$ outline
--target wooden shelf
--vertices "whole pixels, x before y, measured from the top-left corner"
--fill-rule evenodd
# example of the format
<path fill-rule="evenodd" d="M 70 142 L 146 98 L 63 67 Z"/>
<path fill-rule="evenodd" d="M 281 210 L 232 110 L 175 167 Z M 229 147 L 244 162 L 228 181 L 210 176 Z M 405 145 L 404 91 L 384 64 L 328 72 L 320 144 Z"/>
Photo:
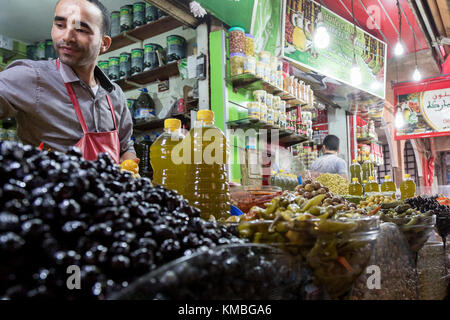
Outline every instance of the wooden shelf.
<path fill-rule="evenodd" d="M 269 142 L 271 138 L 271 132 L 274 130 L 278 130 L 279 138 L 279 144 L 284 147 L 289 147 L 309 140 L 307 136 L 299 135 L 292 131 L 284 129 L 280 129 L 279 127 L 272 125 L 262 121 L 248 118 L 239 120 L 227 122 L 228 127 L 232 129 L 241 129 L 245 130 L 252 129 L 256 130 L 265 129 L 267 130 L 267 137 Z"/>
<path fill-rule="evenodd" d="M 177 62 L 173 62 L 168 64 L 151 70 L 145 71 L 139 74 L 126 78 L 114 81 L 122 88 L 124 92 L 140 88 L 147 84 L 158 81 L 168 80 L 170 77 L 179 75 L 178 64 Z"/>
<path fill-rule="evenodd" d="M 110 49 L 104 53 L 108 53 L 138 42 L 143 41 L 149 38 L 156 36 L 174 29 L 179 27 L 183 25 L 182 23 L 170 16 L 166 16 L 142 26 L 135 29 L 124 32 L 112 38 L 112 43 Z"/>
<path fill-rule="evenodd" d="M 144 131 L 162 128 L 164 127 L 164 121 L 168 118 L 175 118 L 181 120 L 183 124 L 183 122 L 188 121 L 190 120 L 190 116 L 188 114 L 184 113 L 179 113 L 169 116 L 164 119 L 157 119 L 145 122 L 134 124 L 134 129 L 138 131 Z"/>
<path fill-rule="evenodd" d="M 224 79 L 229 83 L 233 85 L 233 89 L 236 91 L 241 88 L 245 88 L 248 90 L 257 90 L 257 88 L 262 86 L 262 89 L 266 91 L 266 92 L 275 96 L 279 96 L 283 100 L 292 105 L 299 105 L 303 106 L 308 104 L 305 101 L 298 99 L 289 93 L 284 91 L 283 89 L 273 85 L 270 83 L 265 81 L 261 78 L 257 77 L 253 74 L 247 73 L 242 74 Z M 293 110 L 294 106 L 287 110 L 288 111 Z"/>

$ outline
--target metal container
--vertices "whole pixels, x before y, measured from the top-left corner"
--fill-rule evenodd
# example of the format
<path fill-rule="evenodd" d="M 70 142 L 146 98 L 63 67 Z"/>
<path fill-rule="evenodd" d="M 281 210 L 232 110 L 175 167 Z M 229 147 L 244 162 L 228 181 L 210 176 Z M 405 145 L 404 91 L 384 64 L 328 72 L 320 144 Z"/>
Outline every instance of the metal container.
<path fill-rule="evenodd" d="M 109 60 L 109 73 L 108 75 L 111 80 L 117 80 L 119 79 L 120 69 L 120 57 L 111 57 Z"/>
<path fill-rule="evenodd" d="M 98 63 L 98 65 L 100 69 L 104 74 L 108 76 L 109 74 L 109 61 L 107 60 L 100 60 Z"/>
<path fill-rule="evenodd" d="M 146 24 L 145 9 L 146 11 L 145 2 L 135 2 L 133 5 L 133 28 L 136 28 L 145 24 Z"/>
<path fill-rule="evenodd" d="M 131 54 L 127 52 L 122 52 L 120 55 L 120 63 L 119 78 L 122 79 L 131 75 Z"/>
<path fill-rule="evenodd" d="M 125 5 L 120 8 L 120 31 L 122 32 L 133 29 L 133 6 L 131 5 Z"/>
<path fill-rule="evenodd" d="M 158 10 L 158 19 L 162 18 L 163 17 L 167 16 L 167 13 L 160 9 L 156 9 Z"/>
<path fill-rule="evenodd" d="M 147 24 L 148 23 L 158 20 L 158 8 L 148 3 L 146 3 L 146 8 L 145 15 Z"/>
<path fill-rule="evenodd" d="M 131 75 L 139 74 L 139 73 L 143 72 L 144 68 L 144 49 L 133 49 L 131 53 Z"/>
<path fill-rule="evenodd" d="M 36 56 L 37 60 L 45 60 L 45 56 L 46 42 L 44 41 L 42 41 L 37 43 L 37 47 Z"/>
<path fill-rule="evenodd" d="M 164 56 L 164 51 L 163 47 L 157 44 L 151 43 L 150 44 L 146 44 L 144 47 L 144 71 L 150 70 L 156 68 L 164 64 L 163 58 Z"/>
<path fill-rule="evenodd" d="M 111 37 L 114 37 L 120 34 L 121 30 L 120 15 L 120 11 L 113 11 L 111 14 L 110 18 L 111 22 L 111 33 L 110 31 Z"/>
<path fill-rule="evenodd" d="M 167 37 L 167 62 L 175 61 L 186 58 L 186 55 L 187 47 L 185 38 L 182 37 L 177 35 L 171 35 Z"/>
<path fill-rule="evenodd" d="M 37 46 L 33 44 L 34 45 L 28 45 L 27 48 L 27 59 L 33 60 L 37 60 L 36 56 L 37 50 Z"/>
<path fill-rule="evenodd" d="M 50 59 L 56 59 L 57 55 L 53 45 L 53 41 L 51 39 L 47 39 L 49 40 L 46 40 L 45 55 L 45 59 L 49 60 Z"/>

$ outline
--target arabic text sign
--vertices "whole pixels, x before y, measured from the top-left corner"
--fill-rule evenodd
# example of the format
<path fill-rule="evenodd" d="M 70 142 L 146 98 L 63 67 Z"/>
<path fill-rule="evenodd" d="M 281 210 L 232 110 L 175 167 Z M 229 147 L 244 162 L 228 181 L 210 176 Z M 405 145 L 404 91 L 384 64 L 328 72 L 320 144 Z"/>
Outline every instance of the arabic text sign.
<path fill-rule="evenodd" d="M 446 131 L 450 131 L 450 88 L 448 89 L 428 91 L 422 93 L 421 106 L 421 112 L 423 113 L 426 120 L 433 129 L 439 132 Z"/>
<path fill-rule="evenodd" d="M 402 112 L 404 123 L 403 127 L 396 130 L 396 140 L 430 137 L 450 135 L 450 88 L 443 88 L 445 89 L 432 90 L 420 92 L 408 93 L 398 95 L 398 99 L 397 103 L 400 108 L 398 112 Z"/>

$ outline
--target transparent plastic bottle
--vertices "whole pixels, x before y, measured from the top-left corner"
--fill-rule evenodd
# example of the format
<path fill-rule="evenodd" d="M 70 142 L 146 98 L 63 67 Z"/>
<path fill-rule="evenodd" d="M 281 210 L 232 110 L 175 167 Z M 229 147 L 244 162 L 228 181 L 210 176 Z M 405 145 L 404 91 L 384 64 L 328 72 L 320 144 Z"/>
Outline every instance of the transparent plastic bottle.
<path fill-rule="evenodd" d="M 403 200 L 414 197 L 415 195 L 415 191 L 416 187 L 414 182 L 412 179 L 410 174 L 406 174 L 404 175 L 404 179 L 402 182 L 400 186 L 401 198 L 401 200 Z"/>
<path fill-rule="evenodd" d="M 363 192 L 363 188 L 361 184 L 359 182 L 358 178 L 354 177 L 356 178 L 352 178 L 352 182 L 349 186 L 349 194 L 351 195 L 358 196 L 362 196 Z"/>
<path fill-rule="evenodd" d="M 361 174 L 362 170 L 361 166 L 355 158 L 352 162 L 352 164 L 350 167 L 350 171 L 352 182 L 353 180 L 353 178 L 357 178 L 359 183 L 363 182 L 362 181 L 362 176 Z"/>
<path fill-rule="evenodd" d="M 228 147 L 224 133 L 214 125 L 214 113 L 209 110 L 201 110 L 197 112 L 197 121 L 195 125 L 186 136 L 184 140 L 184 162 L 186 166 L 186 179 L 184 196 L 189 200 L 191 205 L 200 209 L 202 218 L 208 220 L 211 215 L 218 219 L 226 219 L 230 214 L 230 191 L 228 183 L 227 167 Z"/>
<path fill-rule="evenodd" d="M 366 192 L 380 192 L 379 186 L 375 179 L 375 177 L 371 176 L 369 178 L 369 182 L 366 186 Z"/>
<path fill-rule="evenodd" d="M 389 175 L 386 175 L 384 181 L 381 185 L 381 192 L 392 192 L 393 194 L 393 198 L 395 198 L 396 189 L 396 185 L 395 184 Z"/>
<path fill-rule="evenodd" d="M 164 133 L 157 138 L 150 148 L 150 162 L 153 169 L 153 183 L 159 185 L 160 185 L 172 190 L 176 190 L 179 194 L 183 194 L 184 176 L 184 168 L 183 164 L 175 164 L 172 159 L 172 150 L 178 145 L 183 142 L 184 136 L 181 131 L 181 121 L 177 119 L 166 119 L 164 123 Z"/>

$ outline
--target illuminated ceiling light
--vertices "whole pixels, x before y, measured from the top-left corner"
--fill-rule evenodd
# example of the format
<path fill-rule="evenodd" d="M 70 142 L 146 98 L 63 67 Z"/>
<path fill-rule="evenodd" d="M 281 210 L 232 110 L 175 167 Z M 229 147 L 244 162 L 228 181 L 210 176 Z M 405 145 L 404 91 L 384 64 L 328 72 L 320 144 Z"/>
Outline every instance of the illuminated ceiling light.
<path fill-rule="evenodd" d="M 421 78 L 421 74 L 417 66 L 417 64 L 413 74 L 413 80 L 416 81 L 420 81 L 422 77 Z"/>
<path fill-rule="evenodd" d="M 330 42 L 330 37 L 326 28 L 324 25 L 320 25 L 317 29 L 314 36 L 314 43 L 317 48 L 324 49 L 328 47 Z"/>
<path fill-rule="evenodd" d="M 318 21 L 317 28 L 315 31 L 314 38 L 313 37 L 314 44 L 317 48 L 324 49 L 328 47 L 330 42 L 330 37 L 326 27 L 324 23 L 323 22 L 323 18 L 320 6 L 318 17 Z"/>
<path fill-rule="evenodd" d="M 402 17 L 401 13 L 400 4 L 398 0 L 397 1 L 398 12 L 399 26 L 399 36 L 397 44 L 395 45 L 394 52 L 396 56 L 400 56 L 403 55 L 404 51 L 405 51 L 403 45 L 402 46 L 401 28 Z"/>
<path fill-rule="evenodd" d="M 361 84 L 362 82 L 362 77 L 361 73 L 360 66 L 357 64 L 356 59 L 354 59 L 352 67 L 350 71 L 350 76 L 352 84 L 357 86 Z"/>
<path fill-rule="evenodd" d="M 371 89 L 375 91 L 381 88 L 381 83 L 378 81 L 374 81 L 371 85 Z"/>
<path fill-rule="evenodd" d="M 394 49 L 394 52 L 396 56 L 400 56 L 403 55 L 404 51 L 404 48 L 402 44 L 400 38 L 396 45 Z"/>

